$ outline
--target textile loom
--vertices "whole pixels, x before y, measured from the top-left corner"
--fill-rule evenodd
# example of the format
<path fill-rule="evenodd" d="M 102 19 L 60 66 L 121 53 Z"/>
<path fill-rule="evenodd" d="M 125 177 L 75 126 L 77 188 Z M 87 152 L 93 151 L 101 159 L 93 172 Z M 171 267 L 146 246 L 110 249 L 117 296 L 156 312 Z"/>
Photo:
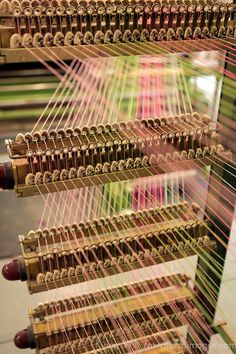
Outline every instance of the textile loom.
<path fill-rule="evenodd" d="M 76 0 L 54 1 L 31 1 L 27 0 L 17 1 L 7 1 L 1 1 L 1 51 L 2 61 L 8 63 L 18 61 L 28 61 L 37 60 L 42 52 L 41 59 L 47 60 L 53 52 L 63 60 L 71 59 L 75 56 L 82 59 L 97 56 L 123 55 L 151 53 L 160 50 L 161 46 L 156 47 L 153 43 L 164 40 L 202 38 L 228 36 L 233 37 L 235 32 L 235 24 L 231 19 L 235 8 L 233 3 L 222 3 L 216 4 L 212 1 L 207 2 L 203 1 L 196 2 L 186 1 L 167 2 L 157 1 L 113 1 L 97 1 L 85 2 Z M 95 51 L 90 49 L 92 44 L 96 45 Z M 77 47 L 68 49 L 67 47 L 80 45 Z M 137 42 L 145 43 L 137 46 Z M 28 51 L 24 48 L 33 48 Z M 109 45 L 115 43 L 116 47 Z M 152 42 L 147 46 L 147 41 Z M 61 46 L 65 47 L 62 51 Z M 41 47 L 46 48 L 42 51 Z"/>
<path fill-rule="evenodd" d="M 235 329 L 224 321 L 225 308 L 218 303 L 226 257 L 231 235 L 235 204 L 235 151 L 231 140 L 224 138 L 225 122 L 235 118 L 236 38 L 236 5 L 232 3 L 197 0 L 150 1 L 0 0 L 0 64 L 39 62 L 58 79 L 58 86 L 31 131 L 18 133 L 14 139 L 6 139 L 5 144 L 10 160 L 0 164 L 0 189 L 13 190 L 18 198 L 41 196 L 45 205 L 38 228 L 19 236 L 20 254 L 6 263 L 1 272 L 7 280 L 26 282 L 30 294 L 47 292 L 49 300 L 29 309 L 30 326 L 17 333 L 14 340 L 17 347 L 35 349 L 37 354 L 68 353 L 205 353 L 209 351 L 212 336 L 219 334 L 232 352 L 236 353 Z M 191 94 L 195 75 L 201 77 L 201 70 L 215 80 L 212 109 L 207 109 L 195 93 Z M 80 288 L 98 281 L 103 284 L 81 294 Z M 62 295 L 58 300 L 57 295 L 60 290 Z M 207 57 L 201 56 L 201 52 L 207 53 Z"/>

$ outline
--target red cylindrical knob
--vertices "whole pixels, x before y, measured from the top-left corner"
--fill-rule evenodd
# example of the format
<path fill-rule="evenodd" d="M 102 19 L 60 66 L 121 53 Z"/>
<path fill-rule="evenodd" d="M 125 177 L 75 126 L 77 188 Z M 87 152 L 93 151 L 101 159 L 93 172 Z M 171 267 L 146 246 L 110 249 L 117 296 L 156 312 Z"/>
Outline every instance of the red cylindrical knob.
<path fill-rule="evenodd" d="M 17 348 L 24 349 L 32 347 L 30 345 L 30 343 L 28 329 L 25 329 L 20 331 L 15 335 L 14 340 L 14 342 Z"/>
<path fill-rule="evenodd" d="M 21 279 L 20 270 L 18 259 L 19 258 L 15 258 L 9 261 L 3 266 L 2 270 L 2 274 L 5 279 L 12 281 L 19 280 Z"/>

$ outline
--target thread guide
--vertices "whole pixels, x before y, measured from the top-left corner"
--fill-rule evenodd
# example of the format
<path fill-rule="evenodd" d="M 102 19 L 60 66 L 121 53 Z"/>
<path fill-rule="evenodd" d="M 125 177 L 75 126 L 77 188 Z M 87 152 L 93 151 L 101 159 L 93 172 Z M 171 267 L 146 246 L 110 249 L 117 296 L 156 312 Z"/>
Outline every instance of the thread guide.
<path fill-rule="evenodd" d="M 97 127 L 87 127 L 63 130 L 57 132 L 53 131 L 25 135 L 19 134 L 14 142 L 7 140 L 6 144 L 11 160 L 11 171 L 15 192 L 18 197 L 24 197 L 78 188 L 146 177 L 168 172 L 169 168 L 178 170 L 192 168 L 198 162 L 207 164 L 208 158 L 217 155 L 230 157 L 230 152 L 224 152 L 223 146 L 219 144 L 218 127 L 207 115 L 201 115 L 195 113 L 180 116 L 176 116 L 163 119 L 158 118 L 154 119 L 110 125 L 101 125 Z"/>

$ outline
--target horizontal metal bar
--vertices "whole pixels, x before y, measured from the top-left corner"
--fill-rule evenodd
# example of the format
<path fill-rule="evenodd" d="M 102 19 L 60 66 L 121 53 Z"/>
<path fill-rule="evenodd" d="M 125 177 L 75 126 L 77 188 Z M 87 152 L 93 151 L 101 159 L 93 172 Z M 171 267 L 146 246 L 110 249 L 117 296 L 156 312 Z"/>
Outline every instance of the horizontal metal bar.
<path fill-rule="evenodd" d="M 15 187 L 16 197 L 25 197 L 58 192 L 60 191 L 78 189 L 90 186 L 102 185 L 111 183 L 137 179 L 139 178 L 153 176 L 160 174 L 166 173 L 170 173 L 174 171 L 179 171 L 183 170 L 196 169 L 199 162 L 201 167 L 203 164 L 209 166 L 214 162 L 214 155 L 210 158 L 206 157 L 190 160 L 185 160 L 167 163 L 163 163 L 156 166 L 152 166 L 146 167 L 103 174 L 99 175 L 95 175 L 88 177 L 77 178 L 72 180 L 67 180 L 54 182 L 50 182 L 45 184 L 35 185 L 25 186 L 27 185 L 16 185 Z"/>
<path fill-rule="evenodd" d="M 88 58 L 105 57 L 130 56 L 143 55 L 155 55 L 173 53 L 185 53 L 202 51 L 203 45 L 206 51 L 216 50 L 216 47 L 223 50 L 225 46 L 221 40 L 213 39 L 196 39 L 192 40 L 178 40 L 174 41 L 150 42 L 123 43 L 111 44 L 99 44 L 55 47 L 31 48 L 19 48 L 15 49 L 5 48 L 0 49 L 0 64 L 5 64 L 27 62 L 38 62 L 39 58 L 44 61 L 50 61 L 51 56 L 57 57 L 63 60 L 72 60 L 76 58 L 83 60 Z M 202 44 L 198 48 L 198 43 Z M 227 42 L 231 43 L 230 38 Z"/>
<path fill-rule="evenodd" d="M 39 284 L 35 281 L 28 281 L 28 286 L 30 294 L 46 291 L 57 288 L 81 283 L 89 280 L 93 280 L 97 278 L 103 278 L 107 276 L 118 274 L 122 271 L 122 272 L 126 272 L 130 271 L 130 264 L 120 264 L 122 265 L 111 267 L 106 269 L 106 274 L 104 274 L 104 271 L 95 271 L 91 273 L 83 274 L 53 281 L 45 283 Z M 142 262 L 138 261 L 132 263 L 132 269 L 139 269 L 145 267 L 152 266 L 155 264 L 159 264 L 175 260 L 176 259 L 181 259 L 184 257 L 182 251 L 174 251 L 174 252 L 167 254 L 162 255 L 147 259 L 142 260 Z M 205 245 L 197 245 L 192 249 L 186 249 L 185 252 L 186 257 L 195 255 L 201 253 L 204 249 L 207 253 L 215 247 L 215 241 L 211 241 Z"/>

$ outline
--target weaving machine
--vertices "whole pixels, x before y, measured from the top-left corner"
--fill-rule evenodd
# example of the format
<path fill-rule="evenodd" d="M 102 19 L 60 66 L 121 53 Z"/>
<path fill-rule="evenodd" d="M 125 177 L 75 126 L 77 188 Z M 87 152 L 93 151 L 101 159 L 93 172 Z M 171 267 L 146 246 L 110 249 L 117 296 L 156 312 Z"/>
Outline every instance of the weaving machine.
<path fill-rule="evenodd" d="M 218 332 L 229 348 L 236 353 L 235 330 L 216 318 L 216 311 L 235 206 L 235 164 L 232 153 L 222 141 L 222 125 L 206 112 L 193 108 L 183 67 L 189 72 L 189 53 L 204 51 L 220 51 L 220 60 L 226 65 L 215 74 L 223 86 L 221 95 L 231 101 L 227 111 L 222 103 L 221 111 L 234 112 L 235 64 L 235 4 L 209 1 L 93 1 L 1 0 L 0 5 L 0 60 L 2 64 L 39 61 L 59 79 L 58 88 L 31 132 L 17 134 L 14 140 L 6 139 L 9 161 L 0 164 L 0 189 L 13 190 L 18 198 L 41 195 L 46 205 L 38 228 L 18 237 L 22 253 L 3 266 L 2 275 L 10 281 L 25 281 L 31 294 L 48 291 L 48 302 L 29 309 L 30 327 L 15 334 L 15 343 L 18 348 L 30 348 L 41 354 L 68 353 L 205 353 L 209 349 L 211 337 Z M 176 270 L 162 276 L 158 273 L 147 273 L 154 266 L 168 266 L 171 261 L 180 262 L 181 271 Z M 162 64 L 166 59 L 171 61 L 167 94 L 160 78 L 164 72 Z M 105 286 L 80 294 L 79 288 L 94 281 L 104 281 Z M 145 279 L 127 280 L 123 277 L 136 271 L 142 271 Z M 59 288 L 69 293 L 56 301 L 51 293 Z M 177 70 L 172 62 L 174 55 L 181 63 Z M 192 262 L 192 256 L 197 256 L 196 268 Z M 208 68 L 210 75 L 215 72 Z"/>
<path fill-rule="evenodd" d="M 170 2 L 158 1 L 113 1 L 93 1 L 89 2 L 76 0 L 54 1 L 30 1 L 24 0 L 16 1 L 2 0 L 0 9 L 1 21 L 1 61 L 7 63 L 37 60 L 41 52 L 43 60 L 48 60 L 50 53 L 54 53 L 64 60 L 76 57 L 83 59 L 90 57 L 120 55 L 142 54 L 154 53 L 165 49 L 161 45 L 157 47 L 155 42 L 188 39 L 194 39 L 226 36 L 235 37 L 235 23 L 232 19 L 232 15 L 235 9 L 235 5 L 230 3 L 222 3 L 216 4 L 212 1 L 187 2 L 183 1 Z M 194 46 L 188 43 L 188 50 L 193 50 Z M 176 48 L 170 42 L 170 48 Z M 90 49 L 95 44 L 95 48 Z"/>

